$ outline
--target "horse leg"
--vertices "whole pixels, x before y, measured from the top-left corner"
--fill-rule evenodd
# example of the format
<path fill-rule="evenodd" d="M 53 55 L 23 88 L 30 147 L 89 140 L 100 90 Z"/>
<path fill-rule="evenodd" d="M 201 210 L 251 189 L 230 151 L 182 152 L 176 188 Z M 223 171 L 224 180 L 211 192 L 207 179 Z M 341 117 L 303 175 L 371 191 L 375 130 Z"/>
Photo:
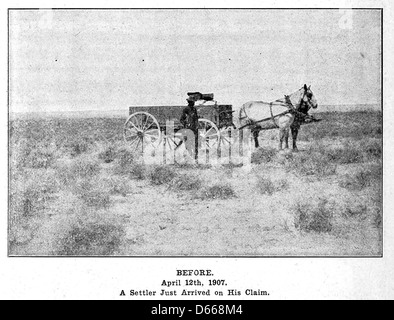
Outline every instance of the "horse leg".
<path fill-rule="evenodd" d="M 289 149 L 289 128 L 285 128 L 287 129 L 284 129 L 284 133 L 285 145 L 285 149 Z"/>
<path fill-rule="evenodd" d="M 282 146 L 284 137 L 284 132 L 283 128 L 280 128 L 279 131 L 279 150 L 282 150 Z"/>
<path fill-rule="evenodd" d="M 297 145 L 296 144 L 299 128 L 297 127 L 292 127 L 291 129 L 293 144 L 293 150 L 298 151 Z"/>
<path fill-rule="evenodd" d="M 258 140 L 259 134 L 260 131 L 258 130 L 254 130 L 253 133 L 253 135 L 255 143 L 255 148 L 259 148 L 259 144 Z"/>

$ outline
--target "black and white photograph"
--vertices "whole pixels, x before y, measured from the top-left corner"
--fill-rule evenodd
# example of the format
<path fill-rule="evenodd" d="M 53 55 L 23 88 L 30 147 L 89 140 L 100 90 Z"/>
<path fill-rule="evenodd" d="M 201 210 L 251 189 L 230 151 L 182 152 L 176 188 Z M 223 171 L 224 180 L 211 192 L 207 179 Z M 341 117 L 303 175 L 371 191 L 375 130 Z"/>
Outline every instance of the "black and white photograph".
<path fill-rule="evenodd" d="M 382 134 L 381 77 L 382 10 L 301 10 L 242 10 L 177 9 L 173 10 L 9 10 L 10 51 L 10 174 L 9 255 L 35 255 L 99 256 L 113 255 L 140 256 L 328 256 L 382 256 Z"/>
<path fill-rule="evenodd" d="M 7 95 L 8 196 L 6 235 L 7 258 L 17 262 L 24 258 L 50 262 L 60 258 L 68 264 L 78 258 L 106 258 L 99 261 L 131 262 L 137 258 L 155 258 L 154 265 L 169 258 L 186 264 L 193 257 L 208 261 L 253 259 L 267 263 L 272 258 L 302 258 L 305 263 L 320 258 L 381 260 L 385 254 L 385 216 L 392 213 L 384 209 L 383 165 L 391 161 L 383 157 L 383 114 L 387 117 L 384 95 L 384 6 L 353 7 L 349 5 L 342 8 L 317 7 L 217 8 L 45 8 L 7 7 L 8 66 Z M 221 273 L 210 269 L 189 271 L 207 279 L 189 283 L 194 286 L 226 286 L 232 281 L 208 278 Z M 239 293 L 267 298 L 272 292 L 267 288 L 250 288 Z M 176 278 L 171 282 L 158 282 L 156 287 L 188 284 L 189 278 Z M 189 272 L 170 269 L 169 275 L 184 277 Z M 116 287 L 116 296 L 135 292 Z M 174 295 L 163 288 L 153 295 Z M 222 291 L 235 296 L 238 290 Z"/>

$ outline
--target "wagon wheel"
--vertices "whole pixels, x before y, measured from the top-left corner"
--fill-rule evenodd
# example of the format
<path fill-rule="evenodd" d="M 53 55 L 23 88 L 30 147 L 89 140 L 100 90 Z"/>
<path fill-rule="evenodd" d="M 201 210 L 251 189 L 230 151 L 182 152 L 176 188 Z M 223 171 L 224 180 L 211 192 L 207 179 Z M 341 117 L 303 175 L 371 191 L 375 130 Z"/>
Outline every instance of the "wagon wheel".
<path fill-rule="evenodd" d="M 233 127 L 224 127 L 220 129 L 220 138 L 219 142 L 221 146 L 229 146 L 233 143 L 233 139 L 232 135 L 233 131 Z"/>
<path fill-rule="evenodd" d="M 130 147 L 143 152 L 147 146 L 151 146 L 155 148 L 160 144 L 161 140 L 161 135 L 160 126 L 157 120 L 150 114 L 146 112 L 136 112 L 129 117 L 126 122 L 124 126 L 124 140 L 129 143 Z"/>
<path fill-rule="evenodd" d="M 169 150 L 176 150 L 183 142 L 183 136 L 179 134 L 175 133 L 175 134 L 171 136 L 169 135 L 165 135 L 164 137 L 166 145 L 167 147 L 168 145 Z"/>
<path fill-rule="evenodd" d="M 201 141 L 205 141 L 205 146 L 209 149 L 219 146 L 220 138 L 220 132 L 216 125 L 211 121 L 206 119 L 199 119 L 199 139 L 201 139 Z"/>

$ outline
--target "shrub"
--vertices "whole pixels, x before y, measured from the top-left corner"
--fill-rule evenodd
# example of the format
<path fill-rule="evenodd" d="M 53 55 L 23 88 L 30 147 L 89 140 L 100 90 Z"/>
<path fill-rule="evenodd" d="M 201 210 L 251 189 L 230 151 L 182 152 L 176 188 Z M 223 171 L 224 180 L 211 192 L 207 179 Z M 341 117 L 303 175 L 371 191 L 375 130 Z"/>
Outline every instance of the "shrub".
<path fill-rule="evenodd" d="M 382 227 L 383 223 L 383 217 L 380 210 L 376 210 L 373 220 L 374 221 L 372 223 L 374 227 L 378 228 L 378 229 Z"/>
<path fill-rule="evenodd" d="M 382 148 L 381 141 L 375 140 L 371 141 L 368 141 L 361 143 L 360 147 L 364 152 L 366 156 L 367 159 L 373 159 L 371 160 L 381 159 L 382 157 Z"/>
<path fill-rule="evenodd" d="M 360 149 L 353 147 L 348 144 L 341 148 L 331 149 L 324 150 L 323 153 L 327 158 L 330 161 L 341 164 L 344 164 L 359 163 L 363 161 L 363 153 Z"/>
<path fill-rule="evenodd" d="M 17 179 L 12 180 L 10 186 L 10 206 L 12 217 L 17 219 L 19 216 L 27 217 L 31 216 L 40 210 L 51 197 L 60 190 L 60 183 L 55 179 L 54 174 L 45 170 L 41 171 L 35 171 L 24 173 L 28 176 L 26 178 L 22 176 Z"/>
<path fill-rule="evenodd" d="M 348 218 L 365 218 L 367 214 L 367 206 L 362 204 L 357 204 L 351 205 L 349 204 L 345 209 L 343 213 L 344 216 Z"/>
<path fill-rule="evenodd" d="M 119 194 L 125 197 L 130 191 L 130 187 L 127 179 L 126 178 L 114 177 L 108 177 L 110 178 L 106 178 L 101 181 L 103 183 L 105 190 L 106 190 L 112 195 L 119 195 Z"/>
<path fill-rule="evenodd" d="M 88 223 L 74 223 L 68 232 L 60 241 L 60 248 L 57 253 L 58 255 L 75 256 L 100 256 L 113 255 L 119 248 L 125 233 L 124 228 L 119 225 L 113 224 L 107 224 L 90 222 Z"/>
<path fill-rule="evenodd" d="M 89 145 L 86 140 L 72 142 L 68 145 L 69 151 L 70 149 L 70 154 L 72 157 L 76 157 L 82 154 L 87 152 L 89 149 Z"/>
<path fill-rule="evenodd" d="M 364 189 L 370 186 L 374 183 L 381 181 L 382 177 L 382 170 L 380 166 L 374 166 L 367 169 L 360 170 L 353 174 L 347 174 L 343 177 L 339 183 L 340 186 L 349 190 L 354 191 L 359 191 Z"/>
<path fill-rule="evenodd" d="M 83 178 L 89 178 L 99 174 L 100 172 L 100 166 L 95 160 L 85 159 L 81 158 L 74 162 L 71 169 L 72 169 L 72 173 L 76 176 Z"/>
<path fill-rule="evenodd" d="M 148 175 L 151 183 L 155 185 L 161 185 L 169 183 L 175 178 L 176 174 L 176 173 L 173 167 L 162 165 L 157 165 L 159 166 L 155 166 L 149 171 Z"/>
<path fill-rule="evenodd" d="M 203 190 L 198 198 L 203 199 L 227 199 L 232 198 L 236 196 L 236 194 L 232 186 L 228 184 L 216 184 L 206 188 Z"/>
<path fill-rule="evenodd" d="M 260 148 L 258 149 L 252 153 L 251 158 L 251 163 L 258 164 L 272 162 L 274 159 L 276 155 L 276 150 L 273 148 Z"/>
<path fill-rule="evenodd" d="M 53 152 L 47 149 L 41 149 L 39 150 L 33 150 L 29 155 L 28 159 L 30 160 L 29 163 L 31 168 L 47 168 L 51 166 L 55 161 L 55 157 Z"/>
<path fill-rule="evenodd" d="M 106 163 L 110 163 L 114 161 L 116 157 L 116 150 L 114 147 L 110 146 L 109 146 L 104 149 L 106 150 L 101 151 L 98 155 L 98 159 L 103 161 Z"/>
<path fill-rule="evenodd" d="M 283 179 L 275 181 L 274 182 L 270 179 L 262 177 L 258 177 L 257 182 L 257 188 L 261 194 L 265 194 L 272 195 L 276 192 L 283 190 L 285 190 L 289 188 L 289 183 L 285 180 Z"/>
<path fill-rule="evenodd" d="M 131 151 L 126 148 L 122 148 L 118 150 L 116 154 L 116 158 L 119 160 L 119 164 L 123 167 L 132 164 L 134 161 L 134 155 Z"/>
<path fill-rule="evenodd" d="M 123 175 L 124 174 L 129 174 L 130 172 L 131 167 L 135 164 L 135 160 L 134 156 L 132 152 L 126 148 L 120 148 L 116 153 L 115 157 L 116 163 L 113 170 L 115 174 Z"/>
<path fill-rule="evenodd" d="M 261 194 L 266 194 L 271 195 L 275 193 L 276 189 L 274 183 L 269 179 L 261 177 L 259 177 L 257 183 L 257 187 Z"/>
<path fill-rule="evenodd" d="M 87 206 L 97 208 L 95 209 L 104 208 L 108 208 L 110 205 L 110 193 L 109 188 L 105 186 L 102 182 L 89 180 L 82 180 L 77 182 L 73 189 L 73 193 L 77 195 Z"/>
<path fill-rule="evenodd" d="M 174 168 L 179 169 L 184 169 L 182 170 L 191 169 L 195 169 L 206 170 L 212 168 L 212 165 L 210 164 L 202 163 L 198 163 L 180 162 L 175 162 L 173 165 Z M 232 166 L 231 162 L 230 164 L 224 165 L 222 166 Z"/>
<path fill-rule="evenodd" d="M 304 176 L 314 175 L 319 176 L 327 176 L 335 174 L 338 167 L 330 161 L 330 160 L 319 152 L 311 151 L 307 154 L 303 154 L 288 160 L 285 163 L 285 167 L 289 170 L 293 171 L 298 174 Z"/>
<path fill-rule="evenodd" d="M 42 142 L 33 140 L 34 139 L 21 138 L 20 141 L 10 141 L 10 163 L 13 169 L 27 168 L 44 169 L 51 167 L 55 163 L 58 158 L 58 153 L 55 145 L 50 143 L 46 141 Z"/>
<path fill-rule="evenodd" d="M 10 198 L 11 220 L 16 220 L 21 217 L 29 217 L 33 215 L 40 207 L 42 203 L 42 198 L 40 197 L 41 193 L 40 187 L 35 184 L 30 184 L 21 189 L 11 193 Z"/>
<path fill-rule="evenodd" d="M 289 183 L 288 181 L 284 179 L 280 179 L 280 180 L 275 181 L 275 183 L 277 191 L 286 190 L 289 188 Z"/>
<path fill-rule="evenodd" d="M 97 160 L 86 158 L 88 157 L 81 157 L 74 160 L 69 164 L 61 165 L 57 168 L 57 172 L 59 177 L 64 184 L 68 185 L 73 182 L 79 179 L 88 179 L 93 177 L 99 174 L 101 170 L 100 166 Z"/>
<path fill-rule="evenodd" d="M 31 150 L 27 147 L 27 143 L 25 143 L 21 141 L 22 142 L 15 143 L 11 143 L 10 141 L 10 146 L 9 150 L 10 152 L 10 160 L 9 158 L 10 166 L 10 174 L 12 174 L 16 172 L 17 171 L 21 171 L 26 165 L 26 160 Z"/>
<path fill-rule="evenodd" d="M 24 175 L 17 178 L 12 178 L 10 182 L 9 209 L 9 228 L 10 252 L 14 252 L 15 246 L 26 244 L 33 238 L 38 225 L 36 217 L 39 217 L 49 205 L 50 201 L 54 198 L 56 193 L 60 190 L 60 186 L 54 177 L 54 174 L 46 169 L 35 169 L 30 171 L 26 170 Z"/>
<path fill-rule="evenodd" d="M 298 203 L 293 207 L 292 212 L 294 216 L 294 224 L 296 229 L 300 231 L 309 232 L 326 233 L 331 231 L 333 226 L 333 214 L 331 210 L 327 207 L 328 201 L 324 199 L 319 201 L 317 205 L 315 205 L 308 203 Z"/>
<path fill-rule="evenodd" d="M 171 188 L 178 190 L 187 191 L 199 190 L 202 186 L 202 182 L 201 178 L 197 175 L 189 174 L 180 174 L 182 175 L 177 175 L 171 182 Z"/>
<path fill-rule="evenodd" d="M 130 178 L 134 179 L 141 180 L 145 179 L 146 175 L 147 169 L 145 165 L 140 163 L 136 163 L 132 164 L 129 170 L 129 174 Z"/>

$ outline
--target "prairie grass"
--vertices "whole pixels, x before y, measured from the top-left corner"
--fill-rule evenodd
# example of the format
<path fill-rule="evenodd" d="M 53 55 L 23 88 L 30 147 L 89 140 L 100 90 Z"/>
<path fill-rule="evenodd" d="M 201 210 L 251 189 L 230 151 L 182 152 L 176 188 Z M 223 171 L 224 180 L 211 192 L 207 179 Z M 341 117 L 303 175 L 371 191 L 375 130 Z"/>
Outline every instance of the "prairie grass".
<path fill-rule="evenodd" d="M 360 149 L 364 152 L 366 160 L 374 161 L 383 159 L 382 158 L 382 141 L 375 139 L 366 139 L 368 140 L 363 140 L 360 145 Z"/>
<path fill-rule="evenodd" d="M 67 186 L 68 185 L 73 184 L 76 180 L 81 179 L 89 179 L 99 174 L 101 170 L 100 166 L 99 161 L 85 156 L 81 156 L 73 160 L 69 163 L 61 164 L 57 166 L 57 173 L 58 177 L 63 184 Z"/>
<path fill-rule="evenodd" d="M 111 177 L 103 178 L 101 181 L 105 187 L 105 191 L 106 190 L 112 195 L 121 195 L 125 197 L 131 190 L 128 179 L 124 177 L 114 176 L 109 176 Z"/>
<path fill-rule="evenodd" d="M 319 149 L 320 153 L 324 155 L 330 162 L 341 164 L 347 164 L 358 163 L 363 162 L 364 158 L 364 154 L 363 151 L 356 147 L 349 144 L 345 144 L 343 147 L 334 149 L 326 148 L 327 149 L 321 148 Z"/>
<path fill-rule="evenodd" d="M 121 222 L 116 217 L 106 214 L 80 213 L 80 215 L 72 218 L 68 225 L 64 226 L 67 228 L 66 232 L 61 233 L 56 241 L 58 244 L 55 254 L 62 256 L 105 256 L 117 254 L 124 240 L 125 230 Z"/>
<path fill-rule="evenodd" d="M 156 185 L 161 185 L 171 183 L 174 178 L 176 177 L 176 173 L 175 169 L 171 166 L 161 165 L 158 165 L 151 167 L 148 172 L 148 177 L 151 184 Z"/>
<path fill-rule="evenodd" d="M 273 195 L 274 193 L 289 189 L 289 184 L 287 180 L 283 179 L 276 180 L 272 181 L 270 178 L 260 177 L 262 176 L 258 177 L 257 176 L 257 180 L 256 185 L 257 189 L 261 194 L 268 195 Z"/>
<path fill-rule="evenodd" d="M 98 153 L 98 159 L 103 161 L 105 163 L 110 163 L 114 161 L 116 157 L 116 148 L 113 146 L 106 146 L 105 149 Z"/>
<path fill-rule="evenodd" d="M 195 191 L 200 190 L 203 184 L 203 182 L 201 178 L 198 174 L 178 174 L 170 183 L 170 187 L 175 190 L 188 191 Z"/>
<path fill-rule="evenodd" d="M 26 167 L 34 168 L 39 169 L 39 168 L 43 168 L 45 169 L 53 166 L 56 161 L 58 157 L 56 153 L 56 149 L 50 146 L 49 146 L 40 145 L 33 149 L 32 149 L 28 156 L 24 159 L 24 163 Z"/>
<path fill-rule="evenodd" d="M 29 139 L 20 139 L 22 140 L 12 143 L 11 142 L 10 155 L 10 164 L 13 170 L 18 170 L 22 168 L 46 169 L 52 167 L 60 156 L 58 151 L 56 150 L 56 146 L 52 144 L 48 144 L 47 142 L 33 141 Z"/>
<path fill-rule="evenodd" d="M 324 177 L 336 174 L 337 169 L 337 165 L 331 161 L 326 155 L 320 153 L 310 149 L 307 153 L 303 153 L 292 157 L 288 159 L 284 162 L 285 167 L 288 171 L 292 171 L 301 176 L 311 176 Z"/>
<path fill-rule="evenodd" d="M 188 232 L 173 234 L 160 227 L 160 234 L 153 234 L 154 230 L 159 230 L 157 222 L 166 221 L 167 217 L 154 214 L 163 211 L 160 204 L 155 204 L 151 218 L 146 214 L 136 230 L 132 230 L 139 213 L 134 214 L 135 205 L 131 187 L 138 186 L 138 206 L 145 207 L 149 201 L 149 193 L 166 189 L 191 197 L 181 224 L 195 225 L 209 237 L 226 244 L 226 253 L 243 255 L 251 253 L 256 254 L 314 254 L 318 253 L 339 254 L 374 254 L 378 246 L 376 234 L 382 230 L 382 171 L 381 118 L 379 113 L 351 113 L 321 114 L 325 121 L 303 126 L 300 131 L 300 153 L 282 153 L 273 148 L 257 149 L 251 157 L 256 169 L 255 181 L 231 164 L 220 167 L 187 163 L 164 166 L 154 166 L 143 164 L 134 152 L 124 145 L 121 134 L 124 119 L 67 119 L 28 121 L 10 124 L 10 239 L 11 251 L 16 254 L 34 254 L 38 249 L 45 254 L 75 256 L 93 256 L 142 253 L 165 254 L 211 254 L 214 250 L 201 241 Z M 237 212 L 249 198 L 231 199 L 247 195 L 258 197 L 259 205 L 269 204 L 270 216 L 261 214 L 260 208 L 251 208 L 246 217 L 225 215 L 233 209 Z M 282 214 L 287 216 L 289 230 L 302 232 L 303 237 L 293 241 L 288 237 L 283 238 L 276 228 Z M 290 170 L 292 198 L 298 194 L 303 198 L 288 210 L 288 181 L 276 179 L 286 174 Z M 216 209 L 211 211 L 212 216 L 187 214 L 204 209 L 210 200 Z M 188 199 L 171 197 L 164 206 L 185 204 Z M 245 220 L 250 217 L 260 219 L 261 230 L 253 234 L 255 222 Z M 206 225 L 206 220 L 224 227 L 216 230 Z M 251 188 L 265 195 L 276 195 L 270 198 L 249 193 Z M 152 230 L 152 234 L 143 241 L 133 240 Z M 273 137 L 277 141 L 277 131 L 269 131 L 263 138 Z M 195 248 L 177 244 L 195 240 Z M 299 186 L 311 191 L 308 195 L 295 188 Z M 173 230 L 183 230 L 178 225 L 182 221 L 177 221 Z M 335 208 L 326 200 L 336 199 Z M 269 229 L 263 240 L 260 232 Z M 132 240 L 125 240 L 125 229 Z M 271 175 L 259 177 L 266 170 Z M 115 137 L 115 143 L 109 142 L 109 137 Z M 146 180 L 138 183 L 129 179 Z M 238 217 L 246 221 L 238 224 Z M 40 246 L 42 242 L 48 243 L 47 247 Z M 128 199 L 118 199 L 128 195 Z M 317 197 L 327 197 L 319 201 Z"/>
<path fill-rule="evenodd" d="M 73 141 L 71 141 L 66 144 L 66 148 L 68 149 L 70 154 L 72 157 L 76 157 L 88 152 L 91 148 L 91 144 L 87 138 L 74 138 Z"/>
<path fill-rule="evenodd" d="M 54 194 L 58 192 L 61 186 L 53 171 L 49 171 L 44 169 L 36 170 L 25 171 L 25 175 L 21 175 L 16 179 L 12 179 L 10 185 L 10 203 L 11 217 L 16 218 L 21 216 L 28 217 L 36 214 Z"/>
<path fill-rule="evenodd" d="M 140 180 L 144 180 L 145 179 L 147 175 L 148 169 L 145 164 L 139 163 L 132 163 L 134 164 L 130 165 L 128 172 L 129 177 L 132 179 Z"/>
<path fill-rule="evenodd" d="M 381 211 L 382 210 L 376 210 L 373 219 L 372 224 L 375 228 L 379 229 L 382 228 L 383 224 L 383 217 Z"/>
<path fill-rule="evenodd" d="M 33 238 L 35 230 L 38 226 L 37 221 L 42 218 L 42 212 L 56 196 L 61 187 L 55 177 L 55 173 L 51 170 L 47 169 L 31 169 L 24 170 L 23 174 L 15 175 L 10 179 L 9 200 L 9 229 L 10 249 L 12 254 L 14 246 L 18 244 L 23 245 L 27 243 Z"/>
<path fill-rule="evenodd" d="M 232 198 L 236 197 L 236 194 L 233 187 L 230 184 L 226 183 L 218 183 L 210 186 L 204 187 L 201 191 L 196 197 L 197 198 L 203 200 L 210 200 L 219 199 L 223 200 Z"/>
<path fill-rule="evenodd" d="M 343 138 L 348 138 L 352 140 L 359 141 L 366 137 L 381 138 L 382 134 L 382 113 L 373 111 L 357 111 L 353 112 L 336 112 L 320 113 L 317 117 L 324 120 L 318 123 L 302 126 L 299 136 L 300 141 L 306 138 L 309 138 L 315 141 L 328 138 L 332 139 Z"/>
<path fill-rule="evenodd" d="M 252 153 L 251 158 L 251 163 L 255 164 L 259 164 L 273 162 L 277 153 L 277 150 L 273 148 L 260 148 L 258 149 Z"/>
<path fill-rule="evenodd" d="M 368 208 L 365 204 L 351 204 L 349 203 L 346 207 L 342 215 L 347 218 L 364 218 L 367 216 Z"/>
<path fill-rule="evenodd" d="M 102 181 L 92 180 L 84 180 L 80 180 L 76 182 L 71 191 L 80 198 L 87 206 L 92 207 L 96 209 L 106 209 L 110 207 L 111 202 L 110 195 L 111 195 L 110 190 Z"/>
<path fill-rule="evenodd" d="M 317 204 L 305 202 L 298 202 L 292 209 L 292 213 L 294 216 L 294 224 L 296 229 L 300 231 L 306 232 L 327 233 L 332 231 L 333 225 L 333 214 L 332 210 L 328 206 L 328 201 L 325 199 L 320 199 Z"/>
<path fill-rule="evenodd" d="M 135 157 L 132 151 L 125 147 L 124 147 L 114 151 L 113 157 L 115 161 L 115 163 L 113 169 L 113 173 L 119 175 L 127 175 L 130 173 L 132 166 L 136 163 L 135 158 Z"/>
<path fill-rule="evenodd" d="M 378 184 L 382 179 L 382 169 L 380 165 L 375 165 L 364 168 L 357 170 L 354 174 L 345 174 L 339 182 L 339 186 L 347 189 L 351 191 L 360 191 L 372 185 Z"/>

